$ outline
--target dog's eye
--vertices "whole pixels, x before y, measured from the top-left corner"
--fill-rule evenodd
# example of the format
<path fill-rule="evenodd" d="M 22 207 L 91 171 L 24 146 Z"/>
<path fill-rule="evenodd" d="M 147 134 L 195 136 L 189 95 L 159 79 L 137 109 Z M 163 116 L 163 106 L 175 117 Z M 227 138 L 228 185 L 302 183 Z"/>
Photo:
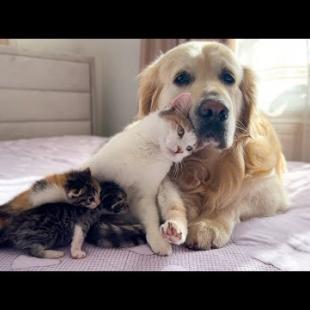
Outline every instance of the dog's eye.
<path fill-rule="evenodd" d="M 189 146 L 187 146 L 186 149 L 189 153 L 190 152 L 193 150 L 193 147 Z"/>
<path fill-rule="evenodd" d="M 182 138 L 184 134 L 184 130 L 182 126 L 178 125 L 177 132 L 180 138 Z"/>
<path fill-rule="evenodd" d="M 220 79 L 226 84 L 229 85 L 233 85 L 235 83 L 235 79 L 233 75 L 229 72 L 225 70 L 221 73 Z"/>
<path fill-rule="evenodd" d="M 193 80 L 193 78 L 188 72 L 184 71 L 180 71 L 176 76 L 174 80 L 174 83 L 178 86 L 184 86 L 189 85 Z"/>

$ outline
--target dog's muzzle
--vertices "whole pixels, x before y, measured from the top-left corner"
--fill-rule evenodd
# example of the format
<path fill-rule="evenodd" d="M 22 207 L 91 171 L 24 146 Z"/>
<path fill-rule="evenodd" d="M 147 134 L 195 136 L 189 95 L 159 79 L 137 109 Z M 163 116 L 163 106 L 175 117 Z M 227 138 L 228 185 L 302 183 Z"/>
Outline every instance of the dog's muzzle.
<path fill-rule="evenodd" d="M 194 120 L 192 120 L 193 123 L 199 138 L 205 144 L 212 144 L 217 147 L 221 149 L 226 148 L 226 140 L 227 122 L 229 118 L 229 111 L 228 109 L 222 100 L 215 98 L 208 98 L 202 100 L 196 107 L 194 115 Z"/>

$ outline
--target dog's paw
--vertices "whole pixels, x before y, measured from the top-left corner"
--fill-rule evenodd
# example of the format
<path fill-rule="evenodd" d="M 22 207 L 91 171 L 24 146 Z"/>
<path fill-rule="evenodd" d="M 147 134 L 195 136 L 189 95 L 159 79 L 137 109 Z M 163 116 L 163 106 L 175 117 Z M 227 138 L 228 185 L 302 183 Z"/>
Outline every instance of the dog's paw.
<path fill-rule="evenodd" d="M 187 247 L 194 250 L 206 250 L 223 247 L 229 240 L 231 235 L 223 228 L 221 226 L 206 220 L 207 221 L 200 221 L 189 225 L 189 230 L 186 242 Z"/>
<path fill-rule="evenodd" d="M 163 238 L 169 242 L 169 243 L 179 245 L 185 242 L 187 234 L 187 229 L 186 225 L 183 225 L 183 224 L 173 220 L 169 220 L 165 222 L 165 223 L 161 225 L 160 230 Z"/>

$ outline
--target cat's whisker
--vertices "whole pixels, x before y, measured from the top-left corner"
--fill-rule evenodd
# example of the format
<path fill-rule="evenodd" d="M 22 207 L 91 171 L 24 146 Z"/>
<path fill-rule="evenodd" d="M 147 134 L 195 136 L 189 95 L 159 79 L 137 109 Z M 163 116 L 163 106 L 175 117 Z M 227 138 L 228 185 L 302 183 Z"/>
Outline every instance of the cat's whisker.
<path fill-rule="evenodd" d="M 174 178 L 177 178 L 180 172 L 181 174 L 183 170 L 183 165 L 181 161 L 180 163 L 176 163 L 175 165 L 176 167 L 175 171 Z"/>
<path fill-rule="evenodd" d="M 180 174 L 182 174 L 184 169 L 184 165 L 182 161 L 180 164 Z"/>
<path fill-rule="evenodd" d="M 173 170 L 174 174 L 173 172 L 173 177 L 176 178 L 177 168 L 177 164 L 174 164 L 174 172 Z"/>
<path fill-rule="evenodd" d="M 175 178 L 177 178 L 179 170 L 179 163 L 176 163 L 175 176 Z"/>
<path fill-rule="evenodd" d="M 175 179 L 177 175 L 178 170 L 178 166 L 176 162 L 173 166 L 172 173 L 172 177 Z"/>

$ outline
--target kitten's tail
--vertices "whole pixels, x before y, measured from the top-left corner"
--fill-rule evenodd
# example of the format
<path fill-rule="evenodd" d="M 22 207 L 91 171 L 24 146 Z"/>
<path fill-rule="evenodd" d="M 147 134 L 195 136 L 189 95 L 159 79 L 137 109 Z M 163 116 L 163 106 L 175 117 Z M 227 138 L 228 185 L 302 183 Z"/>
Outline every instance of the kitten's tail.
<path fill-rule="evenodd" d="M 99 247 L 106 248 L 121 248 L 135 246 L 146 243 L 145 232 L 142 225 L 138 224 L 121 225 L 109 224 L 101 222 L 92 227 L 88 233 L 86 240 L 90 243 L 94 244 Z"/>
<path fill-rule="evenodd" d="M 4 211 L 3 211 L 2 207 L 5 207 L 6 205 L 6 204 L 2 206 L 0 206 L 1 210 L 0 211 L 0 230 L 2 230 L 10 224 L 12 217 L 12 215 Z"/>
<path fill-rule="evenodd" d="M 0 205 L 0 216 L 1 216 L 6 212 L 9 207 L 9 203 L 5 203 L 5 204 Z"/>
<path fill-rule="evenodd" d="M 7 221 L 10 221 L 5 219 L 7 218 L 2 218 L 2 214 L 0 211 L 0 247 L 6 246 L 8 244 L 8 240 L 5 227 L 9 226 L 8 225 Z"/>
<path fill-rule="evenodd" d="M 20 210 L 16 210 L 16 207 L 14 203 L 11 202 L 13 201 L 10 201 L 2 205 L 0 205 L 0 218 L 5 217 L 9 217 L 13 215 L 17 215 L 19 211 Z"/>

